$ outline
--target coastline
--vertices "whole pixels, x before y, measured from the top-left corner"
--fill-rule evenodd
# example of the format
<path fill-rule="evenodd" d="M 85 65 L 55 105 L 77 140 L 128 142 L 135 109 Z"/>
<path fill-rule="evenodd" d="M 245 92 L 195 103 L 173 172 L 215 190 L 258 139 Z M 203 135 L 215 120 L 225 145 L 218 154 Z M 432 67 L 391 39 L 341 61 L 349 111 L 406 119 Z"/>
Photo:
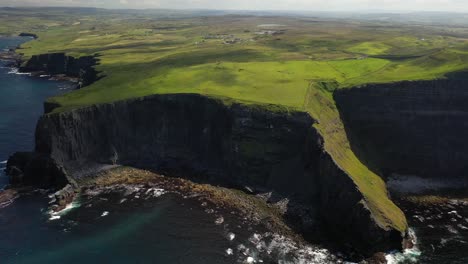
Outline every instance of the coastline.
<path fill-rule="evenodd" d="M 40 78 L 49 78 L 49 80 L 58 81 L 65 81 L 73 83 L 77 85 L 80 80 L 76 77 L 68 76 L 65 74 L 51 74 L 45 71 L 22 71 L 21 66 L 28 60 L 24 60 L 22 56 L 18 52 L 17 54 L 17 49 L 11 49 L 7 51 L 0 51 L 0 60 L 6 61 L 5 67 L 7 67 L 12 69 L 16 69 L 20 74 L 26 74 L 31 77 Z"/>
<path fill-rule="evenodd" d="M 223 208 L 227 210 L 237 210 L 239 215 L 247 218 L 257 224 L 263 224 L 271 230 L 283 235 L 293 237 L 298 241 L 305 242 L 302 237 L 297 234 L 287 226 L 282 218 L 281 204 L 269 203 L 260 195 L 249 194 L 240 190 L 198 183 L 185 179 L 167 176 L 159 174 L 146 170 L 138 169 L 130 167 L 115 167 L 85 178 L 77 182 L 78 188 L 82 193 L 91 192 L 98 192 L 107 189 L 113 189 L 125 186 L 141 186 L 146 189 L 155 188 L 162 189 L 166 192 L 175 193 L 187 198 L 195 198 L 203 203 L 209 203 L 219 208 Z"/>
<path fill-rule="evenodd" d="M 302 234 L 294 230 L 286 218 L 287 202 L 291 207 L 291 202 L 284 199 L 280 200 L 271 199 L 272 193 L 254 193 L 248 188 L 242 190 L 195 182 L 188 179 L 163 175 L 151 171 L 123 166 L 117 166 L 86 177 L 76 182 L 77 186 L 74 192 L 78 195 L 96 195 L 102 193 L 135 189 L 140 190 L 140 193 L 148 194 L 155 190 L 160 190 L 165 194 L 175 194 L 184 199 L 191 199 L 206 209 L 207 214 L 212 214 L 213 210 L 234 216 L 238 219 L 243 219 L 260 230 L 266 230 L 267 234 L 280 237 L 299 248 L 317 247 L 326 249 L 329 258 L 335 263 L 346 263 L 345 259 L 349 261 L 366 261 L 366 263 L 380 263 L 385 253 L 376 253 L 371 256 L 365 256 L 355 250 L 344 248 L 322 238 L 316 242 L 306 240 Z M 222 216 L 217 218 L 216 222 L 221 223 L 225 220 Z M 69 200 L 67 204 L 71 204 L 74 200 Z"/>
<path fill-rule="evenodd" d="M 205 198 L 214 203 L 218 203 L 237 208 L 254 220 L 262 219 L 258 214 L 268 219 L 267 223 L 270 227 L 279 232 L 293 236 L 300 241 L 304 241 L 298 233 L 291 230 L 291 226 L 287 226 L 283 218 L 281 208 L 271 207 L 265 200 L 253 195 L 247 196 L 242 191 L 217 187 L 210 185 L 195 185 L 179 179 L 183 182 L 164 181 L 168 189 L 178 186 L 182 188 L 182 192 L 197 194 L 197 191 L 207 196 Z M 51 206 L 55 206 L 54 211 L 59 211 L 64 208 L 70 203 L 74 196 L 69 191 L 59 192 L 54 194 L 54 201 Z M 44 54 L 36 56 L 37 63 L 32 63 L 32 66 L 48 64 L 54 65 L 57 61 L 51 59 L 52 54 Z M 105 183 L 98 179 L 97 183 L 84 183 L 94 185 L 96 189 L 103 188 L 102 186 L 110 185 L 115 186 L 121 178 L 118 177 Z M 20 70 L 23 72 L 26 70 L 31 73 L 31 76 L 38 76 L 46 74 L 51 74 L 51 72 L 39 71 L 34 71 L 40 68 L 30 67 L 24 67 Z M 339 172 L 335 172 L 333 164 L 329 164 L 328 157 L 322 157 L 326 159 L 324 166 L 332 168 L 331 173 L 336 174 L 339 179 L 344 178 Z M 363 217 L 367 221 L 368 216 L 359 214 L 360 207 L 355 209 L 354 214 L 357 218 Z M 303 212 L 308 208 L 299 208 L 299 214 L 293 216 L 297 218 L 304 218 Z M 148 178 L 144 178 L 139 181 L 134 182 L 140 184 L 148 184 Z M 300 219 L 307 224 L 314 223 L 314 220 L 310 221 Z M 354 197 L 354 189 L 349 190 L 353 190 L 352 199 L 359 199 L 359 196 Z M 69 58 L 64 54 L 60 54 L 60 58 Z M 53 75 L 67 78 L 70 78 L 65 75 Z M 373 228 L 375 223 L 371 222 L 370 224 Z M 322 150 L 317 150 L 319 156 Z M 336 213 L 341 213 L 341 210 L 336 210 Z M 379 233 L 382 230 L 372 230 Z M 280 136 L 273 134 L 271 137 Z M 305 218 L 310 217 L 306 213 Z M 251 114 L 250 110 L 245 113 Z M 341 219 L 339 216 L 334 218 Z M 363 211 L 367 213 L 364 207 Z M 368 224 L 365 221 L 363 225 Z M 349 181 L 346 176 L 345 180 Z M 27 62 L 23 61 L 20 64 Z M 345 183 L 354 186 L 350 183 Z"/>
<path fill-rule="evenodd" d="M 68 185 L 62 190 L 55 192 L 26 188 L 16 188 L 0 191 L 0 199 L 15 194 L 15 198 L 36 193 L 44 194 L 49 193 L 49 207 L 47 212 L 50 216 L 49 221 L 57 220 L 74 210 L 78 210 L 79 204 L 75 209 L 74 204 L 78 204 L 80 200 L 112 193 L 131 193 L 128 199 L 146 199 L 163 195 L 175 195 L 176 199 L 184 200 L 203 211 L 209 216 L 213 216 L 213 224 L 223 226 L 227 223 L 232 222 L 244 223 L 245 226 L 232 226 L 228 229 L 248 228 L 253 234 L 254 239 L 250 242 L 258 247 L 265 247 L 264 242 L 270 239 L 282 244 L 293 259 L 297 258 L 303 261 L 311 261 L 321 258 L 326 263 L 344 263 L 343 258 L 348 257 L 348 255 L 332 250 L 322 245 L 308 242 L 299 234 L 293 231 L 285 222 L 280 202 L 276 203 L 271 203 L 267 201 L 265 194 L 252 194 L 239 190 L 198 183 L 184 179 L 161 175 L 150 171 L 137 169 L 129 167 L 114 167 L 89 176 L 78 182 L 76 187 Z M 233 240 L 237 231 L 230 230 L 235 233 L 226 233 L 228 240 Z M 232 255 L 232 251 L 226 251 L 227 256 Z M 240 248 L 233 248 L 234 251 L 240 251 Z M 279 246 L 278 251 L 283 247 Z"/>
<path fill-rule="evenodd" d="M 91 196 L 112 192 L 125 192 L 129 190 L 140 190 L 138 196 L 143 196 L 149 193 L 158 191 L 163 194 L 174 194 L 184 199 L 189 199 L 207 209 L 204 211 L 209 214 L 216 212 L 221 215 L 231 215 L 239 219 L 243 219 L 260 230 L 266 230 L 267 234 L 280 237 L 299 248 L 316 247 L 326 249 L 330 263 L 355 263 L 350 261 L 355 261 L 361 263 L 386 263 L 385 258 L 392 257 L 395 252 L 377 252 L 371 256 L 366 256 L 355 250 L 345 248 L 325 239 L 316 242 L 306 240 L 301 233 L 295 231 L 286 218 L 285 200 L 276 201 L 270 197 L 271 193 L 254 193 L 249 189 L 242 190 L 195 182 L 188 179 L 163 175 L 151 171 L 123 166 L 117 166 L 95 173 L 77 181 L 74 189 L 68 189 L 75 193 L 77 197 L 84 195 Z M 73 199 L 61 204 L 60 210 L 64 210 L 75 201 Z M 224 222 L 222 216 L 215 221 Z M 408 245 L 409 250 L 415 245 Z M 402 256 L 407 253 L 396 253 Z M 53 209 L 52 212 L 58 213 Z M 60 191 L 56 193 L 64 193 Z"/>
<path fill-rule="evenodd" d="M 88 201 L 95 199 L 107 199 L 107 197 L 116 197 L 117 205 L 122 204 L 128 206 L 128 203 L 149 203 L 170 197 L 180 203 L 182 207 L 188 206 L 192 210 L 202 211 L 210 221 L 210 224 L 224 228 L 224 236 L 228 241 L 232 241 L 233 245 L 218 253 L 230 258 L 234 257 L 240 263 L 274 263 L 281 259 L 288 259 L 287 263 L 347 263 L 343 260 L 348 256 L 334 251 L 323 245 L 308 242 L 288 227 L 284 222 L 282 218 L 280 205 L 267 202 L 264 196 L 252 194 L 239 190 L 198 183 L 189 180 L 162 175 L 150 171 L 121 166 L 108 169 L 77 182 L 77 197 L 59 212 L 50 211 L 50 221 L 56 220 L 75 210 L 81 210 L 77 207 L 89 206 Z M 113 214 L 113 210 L 103 211 L 102 216 L 107 216 L 108 213 Z M 249 233 L 249 240 L 244 240 L 245 233 Z M 247 258 L 255 260 L 255 262 L 246 262 Z M 71 209 L 75 204 L 77 209 Z"/>
<path fill-rule="evenodd" d="M 63 53 L 54 53 L 38 55 L 26 60 L 21 53 L 17 51 L 20 50 L 20 46 L 0 51 L 0 60 L 7 62 L 6 67 L 17 69 L 18 73 L 27 74 L 32 77 L 41 78 L 49 78 L 49 80 L 58 81 L 67 81 L 75 84 L 77 89 L 82 88 L 91 84 L 95 81 L 99 79 L 98 72 L 93 67 L 99 63 L 97 57 L 84 57 L 84 61 L 80 61 L 81 58 L 77 59 L 73 57 L 67 56 Z M 55 55 L 59 55 L 63 57 L 65 63 L 75 63 L 73 72 L 67 69 L 63 69 L 59 71 L 51 70 L 61 63 L 47 61 L 43 61 L 45 56 L 53 56 Z M 11 36 L 1 36 L 6 38 L 10 37 L 27 38 L 31 41 L 39 38 L 37 35 L 30 33 L 20 33 L 22 34 Z M 40 61 L 34 62 L 36 61 L 38 57 Z"/>

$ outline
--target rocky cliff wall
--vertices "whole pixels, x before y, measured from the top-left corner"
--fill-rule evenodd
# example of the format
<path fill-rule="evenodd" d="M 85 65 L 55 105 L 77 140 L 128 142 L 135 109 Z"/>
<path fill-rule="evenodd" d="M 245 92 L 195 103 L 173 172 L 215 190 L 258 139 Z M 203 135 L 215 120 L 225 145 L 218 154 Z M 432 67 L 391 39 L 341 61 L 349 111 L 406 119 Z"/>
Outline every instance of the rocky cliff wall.
<path fill-rule="evenodd" d="M 468 173 L 468 141 L 465 137 L 468 133 L 468 80 L 435 80 L 425 81 L 404 82 L 385 84 L 374 84 L 355 88 L 335 91 L 334 96 L 354 152 L 359 156 L 361 160 L 380 175 L 388 176 L 392 174 L 415 175 L 423 177 L 442 178 L 466 177 Z"/>
<path fill-rule="evenodd" d="M 68 56 L 64 53 L 51 53 L 47 54 L 35 55 L 21 65 L 19 70 L 22 72 L 42 72 L 47 74 L 56 75 L 61 74 L 80 79 L 79 80 L 79 87 L 83 87 L 89 85 L 98 79 L 98 72 L 93 68 L 98 62 L 97 58 L 92 56 L 84 56 L 79 58 L 75 58 L 71 56 Z"/>
<path fill-rule="evenodd" d="M 385 230 L 377 225 L 365 204 L 363 197 L 347 174 L 337 167 L 331 157 L 323 149 L 323 140 L 312 125 L 316 122 L 305 112 L 267 111 L 264 107 L 227 104 L 221 100 L 195 95 L 155 95 L 149 97 L 93 106 L 69 111 L 44 115 L 38 123 L 36 134 L 36 153 L 50 157 L 65 170 L 70 181 L 90 174 L 88 169 L 100 164 L 121 164 L 186 177 L 199 181 L 244 189 L 246 185 L 257 192 L 274 192 L 276 197 L 289 199 L 286 215 L 292 226 L 311 239 L 321 230 L 332 240 L 349 243 L 356 249 L 367 254 L 401 247 L 402 235 L 395 230 Z"/>

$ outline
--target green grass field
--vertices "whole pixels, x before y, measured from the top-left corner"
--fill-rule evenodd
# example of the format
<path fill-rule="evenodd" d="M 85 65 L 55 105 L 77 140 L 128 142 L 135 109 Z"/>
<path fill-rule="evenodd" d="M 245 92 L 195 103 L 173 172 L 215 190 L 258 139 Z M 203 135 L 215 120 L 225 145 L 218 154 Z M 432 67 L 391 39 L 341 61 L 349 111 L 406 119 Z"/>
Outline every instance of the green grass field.
<path fill-rule="evenodd" d="M 100 64 L 97 68 L 105 77 L 88 87 L 49 100 L 61 105 L 56 111 L 64 111 L 79 107 L 154 94 L 177 93 L 196 93 L 211 96 L 229 98 L 247 103 L 262 103 L 282 106 L 294 110 L 306 111 L 319 121 L 317 128 L 325 139 L 325 147 L 338 165 L 352 177 L 364 196 L 368 205 L 379 224 L 401 230 L 406 229 L 406 221 L 402 211 L 389 200 L 383 180 L 362 164 L 351 150 L 344 128 L 332 97 L 332 89 L 342 89 L 367 83 L 374 83 L 443 78 L 448 73 L 465 70 L 468 66 L 468 33 L 455 27 L 409 25 L 385 23 L 308 18 L 239 16 L 194 16 L 183 14 L 173 17 L 158 13 L 144 12 L 140 14 L 110 12 L 76 12 L 25 10 L 1 10 L 0 15 L 0 34 L 15 34 L 26 31 L 38 34 L 40 39 L 23 44 L 21 51 L 26 58 L 35 54 L 55 52 L 66 52 L 72 56 L 99 55 Z"/>

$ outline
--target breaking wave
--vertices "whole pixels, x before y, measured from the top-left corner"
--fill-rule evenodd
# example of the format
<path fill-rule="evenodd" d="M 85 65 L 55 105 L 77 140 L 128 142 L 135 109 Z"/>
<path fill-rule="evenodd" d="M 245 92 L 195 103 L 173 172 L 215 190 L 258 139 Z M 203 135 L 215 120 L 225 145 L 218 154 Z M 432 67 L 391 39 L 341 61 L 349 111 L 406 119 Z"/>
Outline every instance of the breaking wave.
<path fill-rule="evenodd" d="M 237 261 L 240 263 L 268 263 L 271 261 L 281 264 L 329 264 L 339 262 L 339 258 L 330 253 L 327 249 L 316 247 L 309 245 L 302 245 L 296 242 L 291 239 L 278 234 L 268 232 L 263 234 L 254 234 L 249 238 L 247 243 L 243 244 L 239 244 L 235 250 L 238 257 Z M 232 255 L 234 250 L 230 249 L 225 250 L 228 255 Z"/>
<path fill-rule="evenodd" d="M 56 212 L 52 211 L 53 210 L 48 211 L 49 216 L 49 220 L 51 221 L 60 219 L 60 218 L 68 213 L 72 210 L 81 206 L 79 199 L 75 199 L 72 203 L 68 204 L 65 208 L 61 210 Z"/>
<path fill-rule="evenodd" d="M 418 247 L 417 238 L 414 230 L 410 228 L 409 227 L 408 233 L 409 231 L 409 236 L 412 238 L 414 246 L 412 249 L 407 249 L 403 251 L 405 252 L 394 252 L 386 255 L 386 259 L 388 264 L 409 264 L 418 263 L 421 255 L 421 252 Z"/>
<path fill-rule="evenodd" d="M 17 68 L 11 68 L 11 70 L 7 73 L 10 74 L 22 75 L 26 75 L 30 76 L 32 74 L 30 73 L 25 73 L 19 72 L 19 69 Z"/>

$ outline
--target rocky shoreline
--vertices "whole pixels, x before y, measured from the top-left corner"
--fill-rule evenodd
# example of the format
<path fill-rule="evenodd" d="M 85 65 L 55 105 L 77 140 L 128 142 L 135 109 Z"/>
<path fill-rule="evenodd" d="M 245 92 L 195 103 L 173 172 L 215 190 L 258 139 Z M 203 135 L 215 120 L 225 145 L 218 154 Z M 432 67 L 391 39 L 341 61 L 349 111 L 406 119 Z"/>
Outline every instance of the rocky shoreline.
<path fill-rule="evenodd" d="M 6 61 L 8 63 L 4 66 L 9 67 L 16 68 L 20 66 L 21 62 L 21 56 L 13 49 L 7 49 L 9 50 L 0 51 L 0 60 Z"/>
<path fill-rule="evenodd" d="M 253 193 L 251 189 L 240 190 L 207 184 L 197 183 L 186 179 L 162 175 L 146 170 L 129 167 L 119 166 L 89 176 L 76 183 L 78 187 L 74 188 L 69 185 L 52 195 L 52 204 L 50 208 L 53 213 L 64 209 L 68 204 L 72 203 L 74 198 L 80 195 L 93 195 L 121 190 L 123 192 L 128 189 L 137 190 L 136 197 L 143 197 L 149 193 L 155 192 L 176 194 L 185 199 L 192 199 L 198 201 L 202 207 L 207 208 L 206 213 L 212 213 L 214 207 L 218 211 L 229 212 L 229 214 L 248 221 L 249 225 L 256 226 L 271 233 L 289 240 L 299 247 L 307 247 L 310 243 L 300 234 L 291 228 L 286 219 L 285 200 L 272 200 L 272 193 Z M 344 259 L 358 261 L 362 264 L 382 264 L 387 263 L 383 252 L 377 253 L 368 258 L 354 251 L 344 251 L 340 248 L 333 249 L 332 244 L 319 244 L 331 249 L 329 258 L 335 263 L 345 263 Z M 223 223 L 224 218 L 220 215 L 216 220 L 216 224 Z"/>
<path fill-rule="evenodd" d="M 68 56 L 64 53 L 55 53 L 35 55 L 28 59 L 25 59 L 22 54 L 18 52 L 19 47 L 11 48 L 0 52 L 0 60 L 6 61 L 6 67 L 17 68 L 18 72 L 28 74 L 33 77 L 46 77 L 51 80 L 64 81 L 75 83 L 77 89 L 82 88 L 91 84 L 101 78 L 98 71 L 95 70 L 95 67 L 99 62 L 98 56 L 85 56 L 78 58 Z M 30 33 L 22 33 L 18 36 L 25 37 L 30 37 L 34 39 L 38 39 L 37 35 Z"/>
<path fill-rule="evenodd" d="M 0 209 L 8 206 L 19 196 L 18 191 L 14 189 L 7 189 L 5 190 L 1 190 L 0 193 Z"/>
<path fill-rule="evenodd" d="M 25 62 L 20 54 L 17 53 L 15 49 L 10 49 L 6 51 L 0 51 L 0 60 L 6 62 L 4 66 L 9 68 L 18 69 L 18 72 L 22 73 L 27 74 L 32 77 L 41 78 L 47 77 L 51 80 L 60 81 L 66 81 L 70 82 L 75 83 L 77 88 L 79 88 L 78 84 L 79 84 L 80 80 L 79 78 L 71 76 L 64 74 L 51 74 L 46 71 L 27 71 L 21 70 L 21 65 Z"/>
<path fill-rule="evenodd" d="M 189 180 L 161 175 L 150 171 L 127 167 L 117 167 L 112 169 L 103 171 L 93 176 L 87 177 L 77 182 L 81 192 L 97 192 L 104 189 L 117 189 L 121 186 L 140 186 L 144 189 L 149 189 L 153 188 L 162 189 L 166 192 L 176 193 L 185 197 L 195 197 L 202 202 L 210 203 L 222 208 L 229 209 L 236 209 L 243 216 L 258 224 L 262 223 L 271 230 L 284 235 L 303 241 L 301 237 L 294 232 L 291 228 L 284 223 L 281 203 L 270 203 L 262 196 L 249 194 L 239 190 L 204 184 L 196 183 Z"/>
<path fill-rule="evenodd" d="M 51 210 L 51 220 L 63 218 L 69 219 L 65 215 L 74 213 L 68 209 L 76 206 L 84 208 L 75 210 L 85 210 L 90 207 L 92 201 L 106 201 L 116 207 L 123 206 L 140 206 L 144 204 L 149 207 L 152 202 L 168 199 L 174 200 L 183 207 L 187 206 L 192 210 L 202 210 L 212 222 L 212 224 L 223 228 L 225 238 L 232 242 L 231 247 L 226 249 L 224 253 L 227 258 L 238 259 L 239 263 L 246 263 L 247 258 L 255 260 L 251 263 L 274 263 L 282 259 L 290 259 L 285 263 L 344 263 L 345 255 L 330 251 L 320 245 L 310 244 L 288 227 L 282 218 L 280 205 L 266 201 L 264 196 L 252 194 L 247 190 L 243 191 L 204 184 L 173 177 L 161 175 L 153 172 L 127 167 L 116 167 L 93 175 L 83 181 L 76 183 L 80 185 L 76 200 L 61 212 L 55 212 Z M 113 214 L 116 209 L 106 208 L 101 215 Z M 97 204 L 92 202 L 92 208 Z M 245 241 L 247 233 L 249 238 Z"/>

